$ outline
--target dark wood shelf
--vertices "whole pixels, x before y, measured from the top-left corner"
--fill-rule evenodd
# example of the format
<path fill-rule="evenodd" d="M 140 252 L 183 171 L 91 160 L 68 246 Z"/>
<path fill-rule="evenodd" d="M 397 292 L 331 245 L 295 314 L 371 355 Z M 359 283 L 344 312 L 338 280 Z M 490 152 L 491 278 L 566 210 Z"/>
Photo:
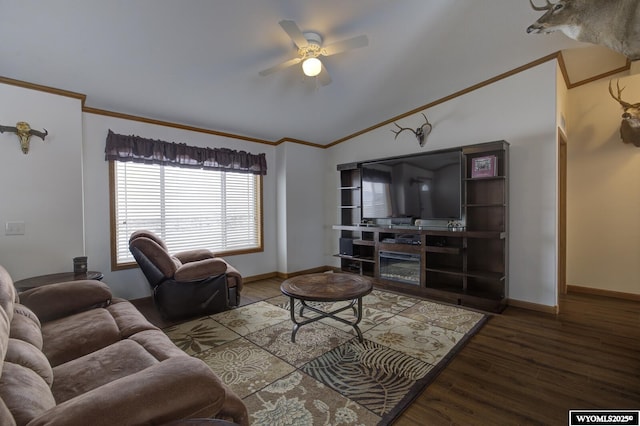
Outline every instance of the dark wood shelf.
<path fill-rule="evenodd" d="M 354 245 L 369 246 L 375 247 L 375 241 L 371 240 L 367 240 L 357 239 L 353 241 L 353 243 Z"/>
<path fill-rule="evenodd" d="M 332 229 L 337 230 L 357 232 L 387 233 L 398 234 L 405 234 L 410 233 L 418 235 L 441 236 L 454 238 L 459 237 L 497 239 L 504 239 L 506 235 L 505 231 L 483 230 L 473 230 L 455 231 L 444 229 L 425 229 L 425 227 L 375 227 L 349 224 L 351 225 L 333 225 Z M 409 244 L 402 244 L 406 246 L 412 246 Z"/>
<path fill-rule="evenodd" d="M 381 242 L 377 244 L 379 250 L 400 252 L 405 253 L 410 253 L 419 254 L 421 251 L 421 246 L 419 245 L 404 244 L 394 243 L 385 243 Z"/>
<path fill-rule="evenodd" d="M 346 255 L 338 254 L 337 254 L 333 256 L 338 257 L 340 258 L 361 262 L 374 263 L 376 263 L 376 260 L 372 258 L 363 257 Z"/>
<path fill-rule="evenodd" d="M 504 180 L 507 178 L 504 176 L 489 176 L 487 177 L 465 178 L 464 177 L 464 181 L 470 182 L 471 181 L 481 181 L 500 180 Z"/>
<path fill-rule="evenodd" d="M 465 231 L 467 238 L 484 239 L 506 239 L 507 233 L 503 231 L 478 230 L 477 230 L 472 231 Z"/>
<path fill-rule="evenodd" d="M 432 282 L 427 285 L 427 289 L 432 290 L 444 291 L 452 293 L 460 294 L 464 294 L 464 290 L 461 286 L 449 285 L 436 282 Z"/>
<path fill-rule="evenodd" d="M 470 277 L 486 279 L 496 281 L 504 281 L 505 277 L 504 273 L 478 270 L 468 270 L 465 274 Z"/>
<path fill-rule="evenodd" d="M 494 207 L 503 208 L 506 206 L 504 203 L 479 203 L 475 204 L 466 204 L 465 207 L 472 208 Z"/>
<path fill-rule="evenodd" d="M 443 253 L 448 254 L 457 255 L 461 254 L 463 248 L 459 247 L 447 247 L 435 246 L 431 246 L 427 245 L 429 246 L 425 246 L 425 251 L 429 253 Z"/>
<path fill-rule="evenodd" d="M 462 269 L 456 268 L 446 267 L 436 266 L 434 267 L 427 267 L 424 269 L 428 272 L 433 272 L 437 273 L 453 275 L 460 276 L 465 276 L 466 274 Z"/>
<path fill-rule="evenodd" d="M 470 296 L 474 298 L 487 299 L 487 300 L 498 301 L 502 299 L 501 295 L 492 292 L 486 291 L 476 291 L 454 286 L 441 286 L 435 285 L 432 287 L 427 287 L 434 290 L 444 291 L 457 294 L 461 296 Z"/>

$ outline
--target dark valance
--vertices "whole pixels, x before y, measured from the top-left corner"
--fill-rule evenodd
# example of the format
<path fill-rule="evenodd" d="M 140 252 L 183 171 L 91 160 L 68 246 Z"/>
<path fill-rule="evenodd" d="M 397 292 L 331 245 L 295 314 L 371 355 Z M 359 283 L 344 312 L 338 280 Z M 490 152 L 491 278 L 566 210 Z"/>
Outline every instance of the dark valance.
<path fill-rule="evenodd" d="M 148 164 L 171 165 L 176 166 L 248 173 L 259 175 L 266 175 L 267 169 L 265 154 L 251 154 L 244 151 L 239 151 L 223 148 L 206 148 L 190 146 L 183 143 L 168 142 L 157 140 L 147 139 L 132 135 L 125 135 L 115 134 L 110 129 L 106 140 L 105 155 L 105 160 L 129 161 Z"/>

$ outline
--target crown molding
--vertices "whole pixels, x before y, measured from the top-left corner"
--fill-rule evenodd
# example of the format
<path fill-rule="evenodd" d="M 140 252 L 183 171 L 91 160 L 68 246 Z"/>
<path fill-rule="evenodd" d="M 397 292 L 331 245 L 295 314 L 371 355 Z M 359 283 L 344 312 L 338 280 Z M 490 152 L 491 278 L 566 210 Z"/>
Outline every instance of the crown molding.
<path fill-rule="evenodd" d="M 289 142 L 321 149 L 327 149 L 334 146 L 376 129 L 417 113 L 454 99 L 509 77 L 553 60 L 557 60 L 562 75 L 567 88 L 570 89 L 629 70 L 632 64 L 628 59 L 625 66 L 603 73 L 587 79 L 572 83 L 569 78 L 561 50 L 533 61 L 461 90 L 452 94 L 423 105 L 374 125 L 324 145 L 298 139 L 285 137 L 276 141 L 272 141 L 225 132 L 133 115 L 85 106 L 87 95 L 0 76 L 0 83 L 11 85 L 77 99 L 81 101 L 83 112 L 174 128 L 262 144 L 277 146 L 285 142 Z"/>
<path fill-rule="evenodd" d="M 583 85 L 605 78 L 609 77 L 622 72 L 629 71 L 631 68 L 631 62 L 628 58 L 624 66 L 623 66 L 601 74 L 582 80 L 572 83 L 571 83 L 566 75 L 564 78 L 568 89 L 572 89 L 579 86 Z"/>
<path fill-rule="evenodd" d="M 601 79 L 630 69 L 631 63 L 628 59 L 625 66 L 575 83 L 571 83 L 568 74 L 561 50 L 553 53 L 501 74 L 466 88 L 447 96 L 431 102 L 367 128 L 337 140 L 323 147 L 328 148 L 381 127 L 392 123 L 401 119 L 464 95 L 494 83 L 545 63 L 554 60 L 558 61 L 559 67 L 567 88 L 569 89 Z"/>
<path fill-rule="evenodd" d="M 202 133 L 229 138 L 270 145 L 277 145 L 277 143 L 271 141 L 225 132 L 208 129 L 192 126 L 171 122 L 122 113 L 90 107 L 84 107 L 82 112 L 128 120 L 141 122 L 156 125 L 184 130 Z"/>
<path fill-rule="evenodd" d="M 59 89 L 37 84 L 9 78 L 7 77 L 0 76 L 0 83 L 11 85 L 24 88 L 53 94 L 61 96 L 68 97 L 80 100 L 83 108 L 86 100 L 86 95 L 75 92 Z"/>

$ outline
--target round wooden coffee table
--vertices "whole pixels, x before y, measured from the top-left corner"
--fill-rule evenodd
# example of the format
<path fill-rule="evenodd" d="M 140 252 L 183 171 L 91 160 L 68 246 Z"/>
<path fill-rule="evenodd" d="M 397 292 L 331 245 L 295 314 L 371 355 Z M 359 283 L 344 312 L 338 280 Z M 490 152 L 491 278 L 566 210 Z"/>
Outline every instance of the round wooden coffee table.
<path fill-rule="evenodd" d="M 301 326 L 326 318 L 331 318 L 353 327 L 357 334 L 359 341 L 363 343 L 363 337 L 358 325 L 362 318 L 362 297 L 370 293 L 374 287 L 368 278 L 358 275 L 338 273 L 317 273 L 297 276 L 286 280 L 281 284 L 281 292 L 290 298 L 290 307 L 291 319 L 294 324 L 291 341 L 295 343 L 295 335 Z M 306 302 L 339 302 L 348 301 L 347 305 L 329 312 L 323 311 L 313 306 L 309 306 Z M 303 317 L 304 308 L 320 315 L 300 321 L 295 318 L 295 300 L 299 300 L 301 304 L 299 316 Z M 337 316 L 337 314 L 349 309 L 353 309 L 356 319 L 352 322 Z"/>

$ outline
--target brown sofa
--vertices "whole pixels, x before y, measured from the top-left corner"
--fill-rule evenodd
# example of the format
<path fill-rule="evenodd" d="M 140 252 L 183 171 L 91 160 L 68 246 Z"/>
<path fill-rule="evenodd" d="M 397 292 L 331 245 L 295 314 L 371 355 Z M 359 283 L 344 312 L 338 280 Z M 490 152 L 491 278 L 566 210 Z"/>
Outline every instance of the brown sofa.
<path fill-rule="evenodd" d="M 10 276 L 0 265 L 0 425 L 154 425 L 192 418 L 219 418 L 245 425 L 249 423 L 246 408 L 240 399 L 215 376 L 205 363 L 186 354 L 175 346 L 162 331 L 150 324 L 129 301 L 113 298 L 107 285 L 98 281 L 74 281 L 36 288 L 17 295 Z"/>

